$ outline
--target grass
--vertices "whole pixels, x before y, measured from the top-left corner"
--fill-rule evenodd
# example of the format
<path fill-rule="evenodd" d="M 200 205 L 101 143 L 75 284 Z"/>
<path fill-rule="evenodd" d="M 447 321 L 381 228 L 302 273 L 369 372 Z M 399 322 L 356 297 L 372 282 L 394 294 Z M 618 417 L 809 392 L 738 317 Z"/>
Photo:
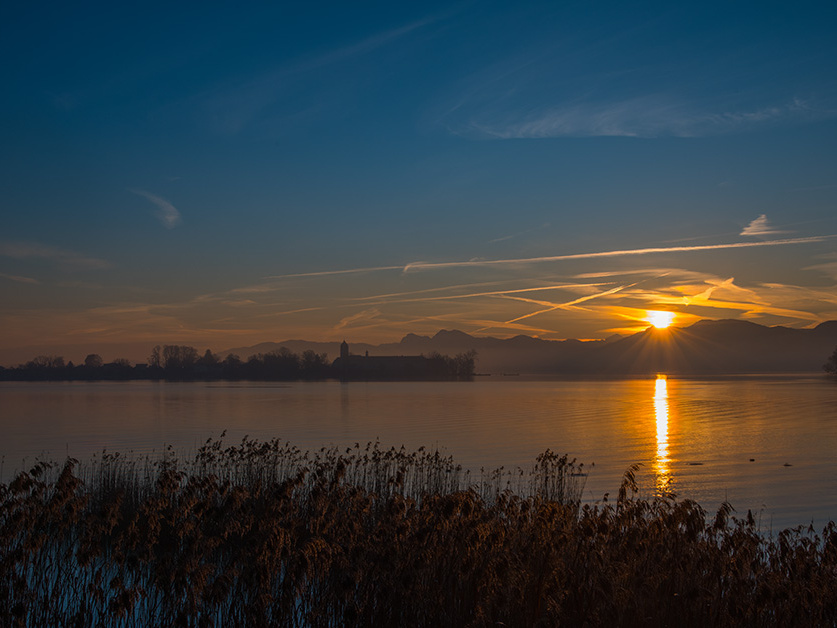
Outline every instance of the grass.
<path fill-rule="evenodd" d="M 473 479 L 450 458 L 425 450 L 383 449 L 377 444 L 306 452 L 279 441 L 259 442 L 247 439 L 232 447 L 209 440 L 191 460 L 180 460 L 171 453 L 159 460 L 128 458 L 113 453 L 85 466 L 69 460 L 60 468 L 41 463 L 0 488 L 0 626 L 343 626 L 347 625 L 536 626 L 804 626 L 837 624 L 837 529 L 832 522 L 819 535 L 802 527 L 767 537 L 759 532 L 751 515 L 736 520 L 728 503 L 712 518 L 696 503 L 669 496 L 639 500 L 632 468 L 627 472 L 616 501 L 580 505 L 580 465 L 547 450 L 529 472 L 501 470 Z"/>

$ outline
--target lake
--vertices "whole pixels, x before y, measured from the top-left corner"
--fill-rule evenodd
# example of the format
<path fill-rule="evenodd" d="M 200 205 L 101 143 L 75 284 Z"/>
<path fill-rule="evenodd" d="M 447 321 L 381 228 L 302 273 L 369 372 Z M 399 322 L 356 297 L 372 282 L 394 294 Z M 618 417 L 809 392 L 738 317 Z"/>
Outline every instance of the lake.
<path fill-rule="evenodd" d="M 473 382 L 166 383 L 162 382 L 93 383 L 0 383 L 0 452 L 3 482 L 38 459 L 62 460 L 68 455 L 82 460 L 105 450 L 157 455 L 168 445 L 189 456 L 207 439 L 227 430 L 226 442 L 236 442 L 246 435 L 263 440 L 278 437 L 304 449 L 380 441 L 381 446 L 436 447 L 479 475 L 480 468 L 531 466 L 536 456 L 547 448 L 579 459 L 587 472 L 584 499 L 593 502 L 608 493 L 615 498 L 624 471 L 634 462 L 642 465 L 638 474 L 644 497 L 664 485 L 714 511 L 723 500 L 729 500 L 742 517 L 751 508 L 766 530 L 813 522 L 820 529 L 828 519 L 837 519 L 837 381 L 818 374 L 803 376 L 769 376 L 708 379 L 535 380 L 518 377 L 479 377 Z"/>

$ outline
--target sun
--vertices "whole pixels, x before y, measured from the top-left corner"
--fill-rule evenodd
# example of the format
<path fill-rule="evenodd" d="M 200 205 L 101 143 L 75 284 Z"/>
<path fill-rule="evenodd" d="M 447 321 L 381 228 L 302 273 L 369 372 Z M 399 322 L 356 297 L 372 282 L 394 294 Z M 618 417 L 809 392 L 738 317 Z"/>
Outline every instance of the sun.
<path fill-rule="evenodd" d="M 673 312 L 663 311 L 652 311 L 650 310 L 646 312 L 646 320 L 658 329 L 663 329 L 669 327 L 673 322 L 675 315 Z"/>

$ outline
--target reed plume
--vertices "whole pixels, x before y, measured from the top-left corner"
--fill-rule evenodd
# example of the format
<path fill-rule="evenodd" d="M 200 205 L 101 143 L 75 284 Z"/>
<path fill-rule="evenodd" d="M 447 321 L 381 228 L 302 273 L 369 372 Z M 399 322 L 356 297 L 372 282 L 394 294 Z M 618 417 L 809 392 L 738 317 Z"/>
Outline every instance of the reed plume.
<path fill-rule="evenodd" d="M 220 439 L 207 441 L 192 458 L 181 460 L 170 451 L 158 460 L 108 454 L 83 465 L 72 459 L 60 466 L 41 462 L 0 487 L 0 626 L 276 626 L 415 625 L 467 626 L 608 625 L 750 626 L 827 625 L 837 624 L 837 528 L 830 522 L 820 534 L 802 527 L 771 535 L 760 532 L 751 514 L 738 519 L 728 503 L 711 517 L 696 503 L 669 495 L 639 499 L 633 469 L 629 469 L 615 501 L 581 505 L 582 465 L 547 450 L 529 470 L 483 472 L 478 479 L 437 451 L 384 448 L 378 443 L 306 452 L 278 440 L 261 442 L 246 438 L 233 446 Z"/>

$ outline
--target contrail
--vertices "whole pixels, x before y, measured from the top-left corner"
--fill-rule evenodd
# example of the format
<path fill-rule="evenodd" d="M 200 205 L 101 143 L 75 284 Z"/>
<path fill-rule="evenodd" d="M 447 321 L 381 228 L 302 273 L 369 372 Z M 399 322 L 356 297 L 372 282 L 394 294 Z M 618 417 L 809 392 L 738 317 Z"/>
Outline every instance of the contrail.
<path fill-rule="evenodd" d="M 655 253 L 685 252 L 787 245 L 820 242 L 837 237 L 837 235 L 827 235 L 756 242 L 740 242 L 724 244 L 702 245 L 667 247 L 656 247 L 563 255 L 526 258 L 491 260 L 480 260 L 430 263 L 426 262 L 419 262 L 408 264 L 404 267 L 404 272 L 415 270 L 457 267 L 512 264 L 522 264 L 557 261 L 654 254 Z"/>
<path fill-rule="evenodd" d="M 837 238 L 837 234 L 794 238 L 754 242 L 739 242 L 720 244 L 662 247 L 654 247 L 561 255 L 526 258 L 440 262 L 413 262 L 403 266 L 383 266 L 278 275 L 267 277 L 269 279 L 316 277 L 360 273 L 399 270 L 406 273 L 412 271 L 462 267 L 469 267 L 528 264 L 559 261 L 645 255 L 663 253 L 689 252 L 803 244 L 821 242 Z"/>
<path fill-rule="evenodd" d="M 486 296 L 499 296 L 518 293 L 524 293 L 565 289 L 592 287 L 596 287 L 607 285 L 612 282 L 605 283 L 575 284 L 561 284 L 539 287 L 480 292 L 461 294 L 398 299 L 389 299 L 389 297 L 402 295 L 406 296 L 447 289 L 445 288 L 422 290 L 413 292 L 395 293 L 388 295 L 384 295 L 365 297 L 358 297 L 352 300 L 361 301 L 368 301 L 376 299 L 380 299 L 379 303 L 388 303 L 421 302 L 432 301 L 453 300 Z M 461 287 L 468 287 L 467 284 Z"/>
<path fill-rule="evenodd" d="M 635 283 L 633 284 L 620 286 L 598 293 L 581 297 L 565 303 L 557 304 L 552 304 L 547 308 L 521 316 L 505 322 L 505 324 L 510 324 L 544 313 L 550 312 L 559 309 L 569 308 L 580 303 L 604 296 L 608 296 L 624 289 L 638 285 Z"/>
<path fill-rule="evenodd" d="M 265 277 L 265 279 L 274 279 L 295 278 L 312 277 L 336 275 L 357 273 L 383 271 L 388 270 L 402 270 L 404 266 L 386 266 L 339 270 L 319 271 L 303 273 L 276 275 Z"/>

